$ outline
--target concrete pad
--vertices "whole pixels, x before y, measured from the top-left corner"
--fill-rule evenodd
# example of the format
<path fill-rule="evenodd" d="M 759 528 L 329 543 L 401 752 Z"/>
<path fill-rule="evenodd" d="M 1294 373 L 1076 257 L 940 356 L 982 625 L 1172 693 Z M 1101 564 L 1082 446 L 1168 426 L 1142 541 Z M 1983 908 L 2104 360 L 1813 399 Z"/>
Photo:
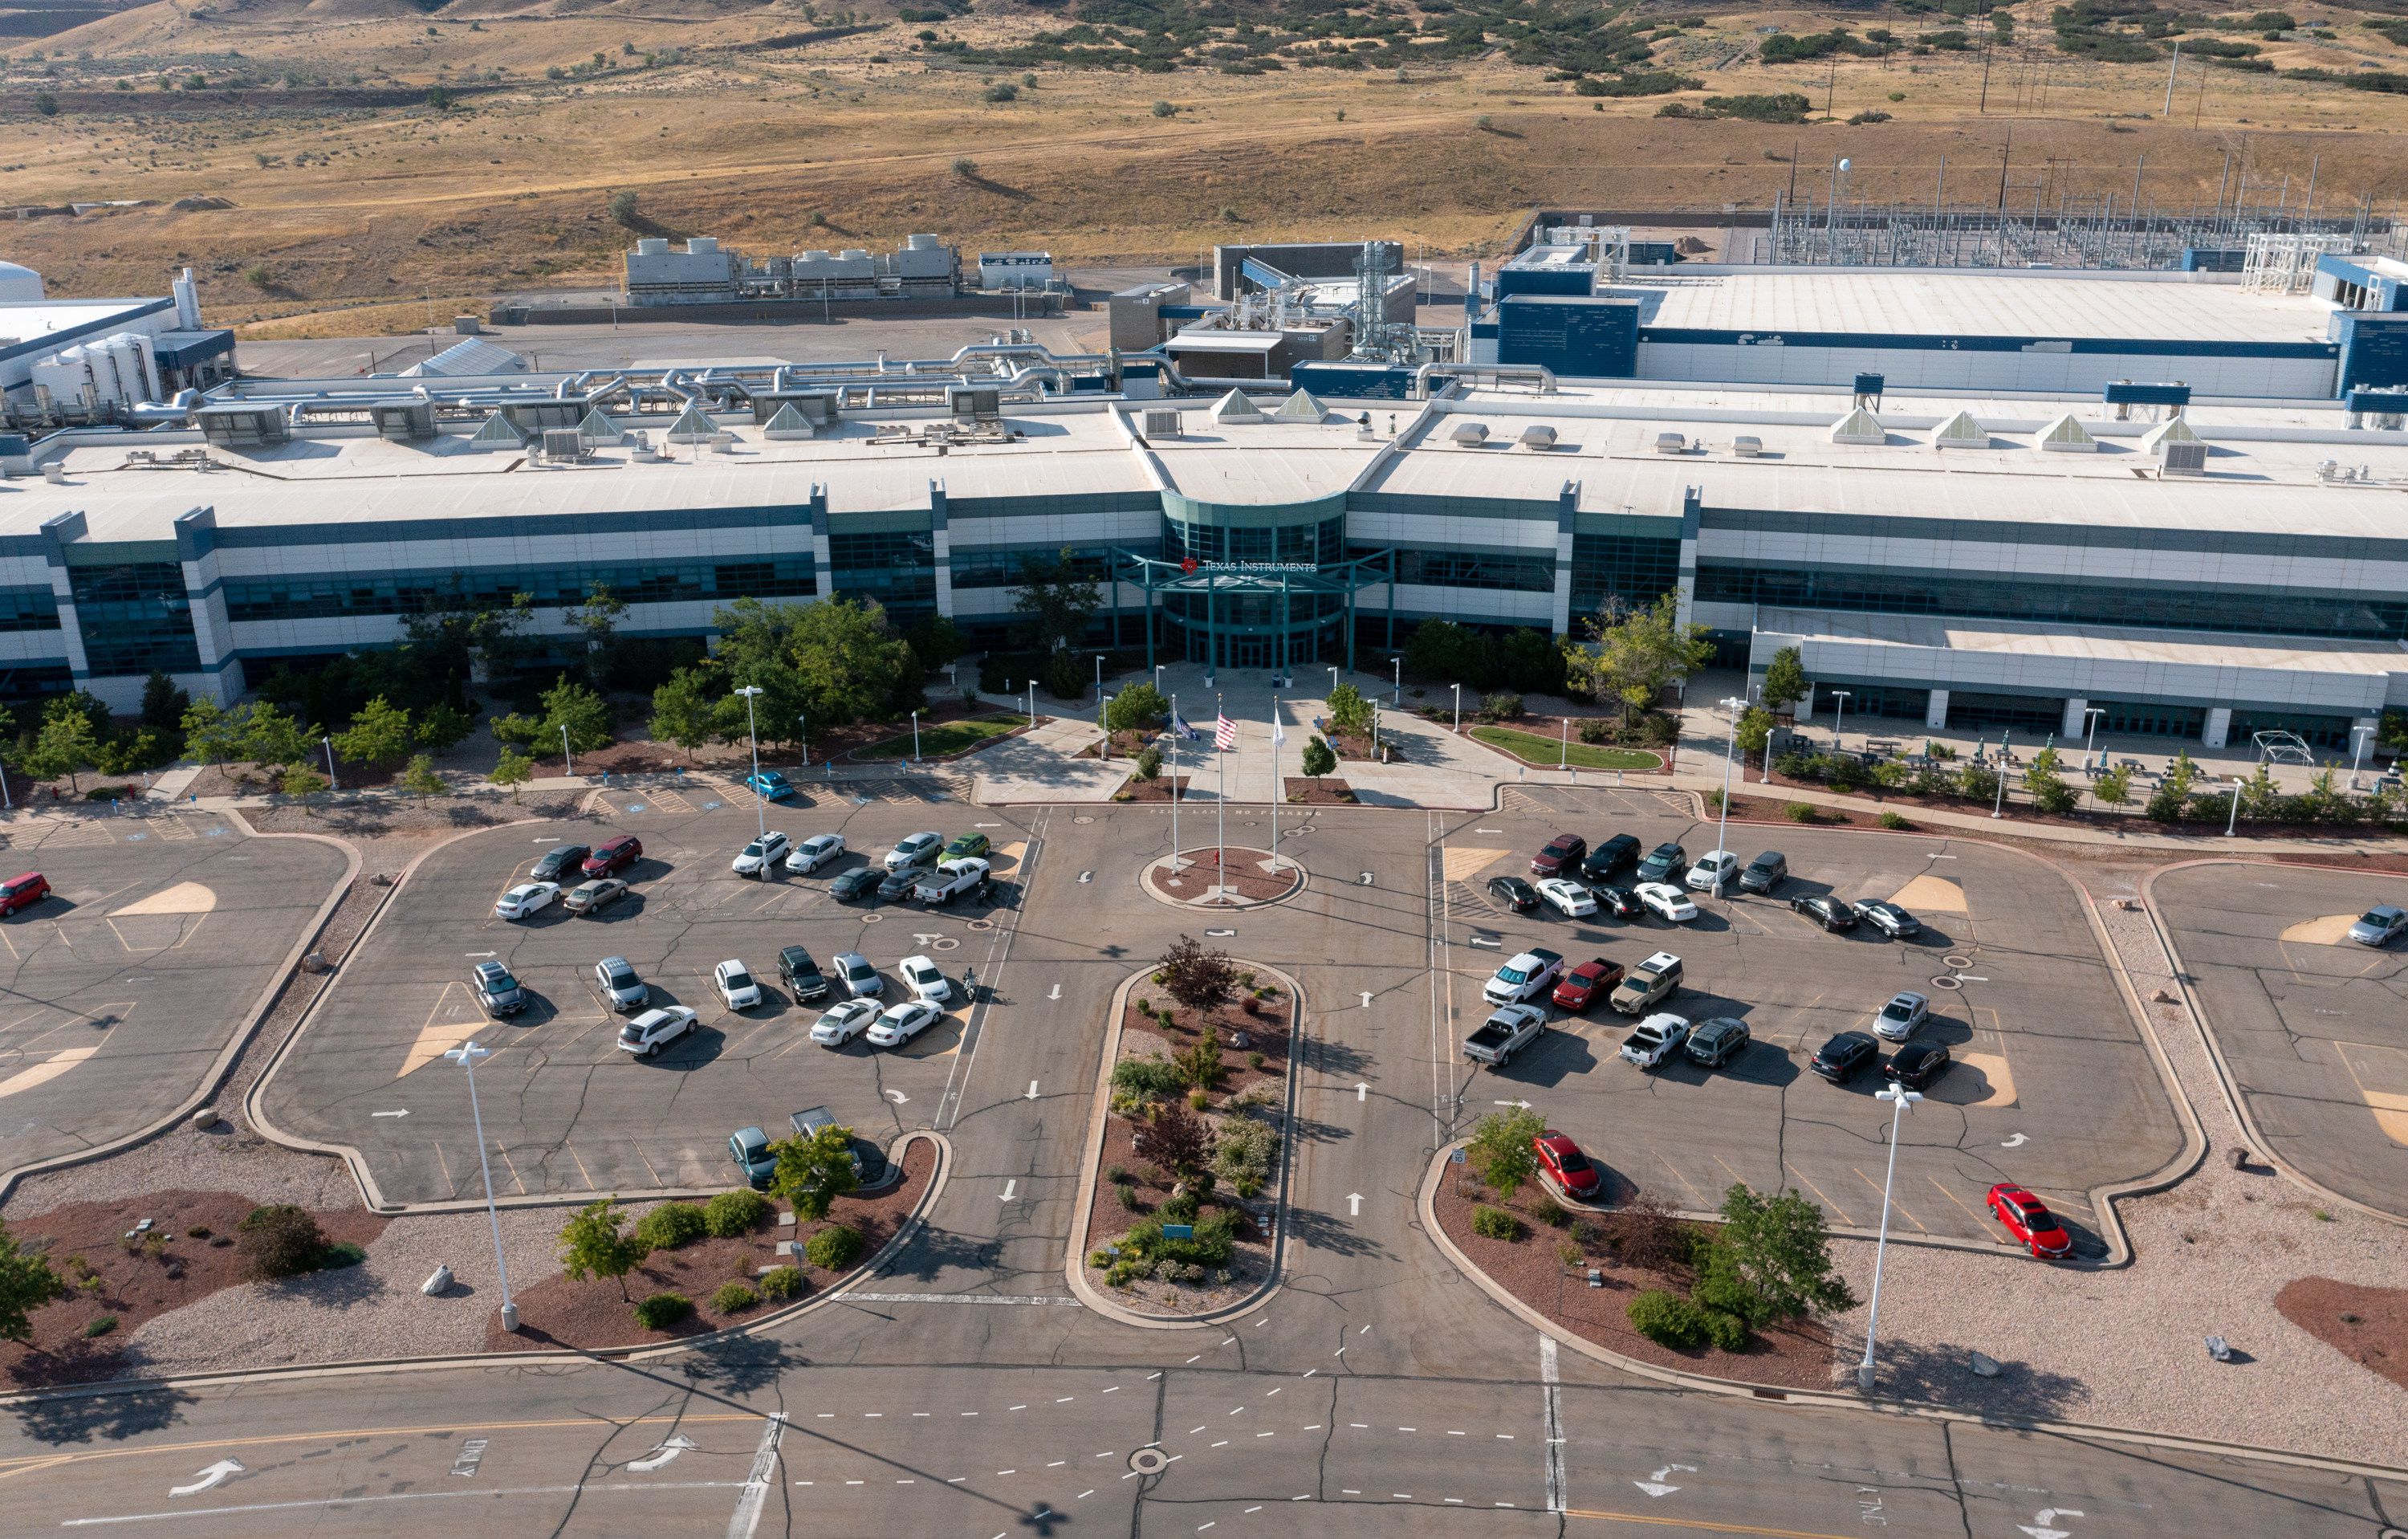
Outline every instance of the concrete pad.
<path fill-rule="evenodd" d="M 401 1079 L 473 1038 L 491 1020 L 462 983 L 447 982 L 442 987 L 394 1077 Z"/>
<path fill-rule="evenodd" d="M 187 882 L 179 884 L 152 896 L 118 908 L 114 913 L 116 916 L 200 914 L 213 912 L 216 906 L 216 894 L 212 889 L 198 883 Z"/>
<path fill-rule="evenodd" d="M 1956 882 L 1927 874 L 1914 877 L 1890 898 L 1890 901 L 1912 912 L 1943 912 L 1960 913 L 1968 912 L 1963 889 Z"/>
<path fill-rule="evenodd" d="M 2282 931 L 2279 938 L 2286 942 L 2330 945 L 2348 943 L 2348 932 L 2358 917 L 2353 913 L 2322 916 L 2290 925 Z"/>
<path fill-rule="evenodd" d="M 0 1099 L 16 1094 L 48 1083 L 95 1055 L 99 1050 L 95 1045 L 64 1049 L 46 1061 L 0 1081 Z"/>
<path fill-rule="evenodd" d="M 1949 1072 L 1930 1091 L 1931 1099 L 1960 1106 L 2011 1106 L 2016 1103 L 2016 1091 L 2011 1068 L 2003 1055 L 1970 1052 L 1957 1054 Z"/>
<path fill-rule="evenodd" d="M 1451 882 L 1468 882 L 1492 863 L 1512 852 L 1506 849 L 1449 846 L 1442 853 L 1442 873 L 1444 880 Z"/>
<path fill-rule="evenodd" d="M 2340 1057 L 2383 1133 L 2394 1143 L 2408 1147 L 2408 1050 L 2360 1043 L 2336 1043 Z"/>

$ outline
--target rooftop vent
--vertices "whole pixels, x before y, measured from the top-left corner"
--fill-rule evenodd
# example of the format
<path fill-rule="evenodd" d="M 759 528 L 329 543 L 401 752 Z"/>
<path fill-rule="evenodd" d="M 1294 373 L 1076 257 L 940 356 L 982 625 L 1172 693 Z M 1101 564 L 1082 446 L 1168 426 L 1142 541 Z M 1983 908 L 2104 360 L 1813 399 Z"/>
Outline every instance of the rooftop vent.
<path fill-rule="evenodd" d="M 1832 425 L 1829 440 L 1836 444 L 1866 446 L 1879 446 L 1886 443 L 1886 432 L 1882 423 L 1871 411 L 1858 407 Z"/>
<path fill-rule="evenodd" d="M 1488 427 L 1484 424 L 1473 422 L 1466 422 L 1455 424 L 1452 430 L 1453 440 L 1459 446 L 1476 447 L 1484 443 L 1488 435 Z"/>
<path fill-rule="evenodd" d="M 2143 436 L 2142 443 L 2147 452 L 2161 455 L 2172 446 L 2202 443 L 2202 439 L 2183 417 L 2173 417 L 2160 424 Z"/>
<path fill-rule="evenodd" d="M 230 446 L 252 446 L 288 442 L 291 432 L 282 410 L 277 406 L 246 404 L 220 404 L 201 408 L 194 415 L 208 443 Z"/>
<path fill-rule="evenodd" d="M 415 441 L 432 439 L 437 436 L 435 408 L 431 401 L 406 400 L 376 403 L 371 408 L 371 418 L 380 437 L 391 441 Z"/>
<path fill-rule="evenodd" d="M 1146 439 L 1177 439 L 1182 432 L 1182 414 L 1174 410 L 1145 410 L 1141 415 L 1141 433 Z"/>
<path fill-rule="evenodd" d="M 546 462 L 561 464 L 583 463 L 590 456 L 590 449 L 577 428 L 548 428 L 541 434 L 541 453 Z"/>
<path fill-rule="evenodd" d="M 621 444 L 627 435 L 609 419 L 597 410 L 590 410 L 578 424 L 575 432 L 589 446 Z"/>
<path fill-rule="evenodd" d="M 503 412 L 497 411 L 489 416 L 468 441 L 468 448 L 480 452 L 505 450 L 515 453 L 525 449 L 528 437 Z"/>
<path fill-rule="evenodd" d="M 2208 445 L 2195 439 L 2186 441 L 2169 441 L 2162 448 L 2162 473 L 2168 475 L 2205 476 Z"/>
<path fill-rule="evenodd" d="M 1321 402 L 1308 391 L 1297 389 L 1273 413 L 1275 420 L 1285 422 L 1299 422 L 1318 424 L 1325 420 L 1326 412 Z"/>
<path fill-rule="evenodd" d="M 764 438 L 773 441 L 784 441 L 809 439 L 816 436 L 817 428 L 792 402 L 781 403 L 778 410 L 763 426 Z"/>
<path fill-rule="evenodd" d="M 755 425 L 764 425 L 789 405 L 810 424 L 831 425 L 839 420 L 838 398 L 834 392 L 763 392 L 752 396 L 750 403 Z"/>
<path fill-rule="evenodd" d="M 1266 419 L 1258 408 L 1240 391 L 1233 388 L 1217 400 L 1208 413 L 1216 424 L 1262 422 Z"/>
<path fill-rule="evenodd" d="M 1739 435 L 1733 439 L 1733 453 L 1739 457 L 1755 458 L 1763 456 L 1764 449 L 1761 438 L 1750 435 Z"/>
<path fill-rule="evenodd" d="M 690 402 L 667 430 L 666 437 L 667 442 L 674 444 L 697 444 L 710 441 L 718 429 L 697 403 Z"/>
<path fill-rule="evenodd" d="M 999 388 L 992 386 L 973 386 L 956 385 L 948 387 L 946 393 L 948 406 L 956 421 L 981 423 L 1000 423 L 1002 415 Z"/>
<path fill-rule="evenodd" d="M 1688 441 L 1684 435 L 1677 432 L 1658 432 L 1655 441 L 1655 450 L 1660 454 L 1683 454 L 1688 452 Z"/>
<path fill-rule="evenodd" d="M 1525 427 L 1520 434 L 1520 441 L 1525 447 L 1536 450 L 1545 450 L 1554 448 L 1556 441 L 1556 431 L 1554 426 L 1541 424 L 1534 424 Z"/>
<path fill-rule="evenodd" d="M 1989 444 L 1989 433 L 1985 426 L 1966 410 L 1960 410 L 1941 424 L 1934 437 L 1934 446 L 1941 449 L 1986 449 Z"/>
<path fill-rule="evenodd" d="M 2053 420 L 2042 431 L 2038 440 L 2038 447 L 2046 452 L 2096 453 L 2098 448 L 2098 441 L 2072 413 L 2067 412 Z"/>
<path fill-rule="evenodd" d="M 577 428 L 589 410 L 583 398 L 550 398 L 506 402 L 498 410 L 524 434 L 532 436 L 552 428 Z"/>

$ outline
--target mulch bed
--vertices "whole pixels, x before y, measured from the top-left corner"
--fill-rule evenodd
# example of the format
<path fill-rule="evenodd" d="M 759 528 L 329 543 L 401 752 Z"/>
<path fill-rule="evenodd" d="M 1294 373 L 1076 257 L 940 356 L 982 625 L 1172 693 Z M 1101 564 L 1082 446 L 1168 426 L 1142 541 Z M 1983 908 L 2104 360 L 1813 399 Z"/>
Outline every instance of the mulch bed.
<path fill-rule="evenodd" d="M 233 1243 L 241 1219 L 259 1204 L 248 1197 L 222 1191 L 166 1190 L 122 1201 L 72 1203 L 10 1223 L 19 1243 L 42 1246 L 42 1255 L 73 1292 L 33 1312 L 30 1344 L 0 1342 L 0 1381 L 29 1388 L 117 1377 L 138 1367 L 140 1359 L 128 1339 L 142 1323 L 221 1289 L 255 1280 L 249 1260 Z M 383 1233 L 387 1219 L 356 1208 L 314 1214 L 328 1242 L 367 1245 Z M 120 1238 L 147 1216 L 165 1244 L 155 1255 L 124 1249 Z M 79 1257 L 89 1264 L 97 1287 L 80 1285 L 69 1259 Z M 116 1327 L 97 1338 L 84 1333 L 93 1321 L 113 1315 Z M 203 1238 L 187 1234 L 195 1226 L 209 1231 Z"/>
<path fill-rule="evenodd" d="M 838 1198 L 825 1224 L 791 1226 L 770 1221 L 745 1238 L 698 1240 L 675 1251 L 655 1252 L 624 1278 L 627 1293 L 637 1300 L 663 1291 L 681 1292 L 694 1302 L 695 1312 L 670 1329 L 651 1331 L 638 1327 L 617 1282 L 596 1277 L 580 1282 L 557 1273 L 516 1295 L 523 1329 L 515 1335 L 501 1330 L 497 1308 L 487 1328 L 486 1350 L 509 1351 L 638 1345 L 698 1335 L 753 1318 L 783 1304 L 769 1301 L 732 1316 L 713 1310 L 710 1296 L 727 1281 L 741 1281 L 758 1287 L 757 1267 L 792 1263 L 801 1269 L 805 1284 L 796 1302 L 810 1299 L 842 1277 L 811 1266 L 802 1256 L 780 1257 L 774 1247 L 783 1238 L 805 1241 L 828 1223 L 846 1223 L 863 1233 L 865 1261 L 889 1241 L 914 1210 L 935 1170 L 936 1153 L 926 1139 L 913 1142 L 902 1158 L 902 1180 L 877 1192 Z"/>
<path fill-rule="evenodd" d="M 2408 1288 L 2384 1288 L 2345 1283 L 2321 1276 L 2290 1281 L 2277 1293 L 2274 1302 L 2285 1317 L 2363 1366 L 2408 1390 Z"/>
<path fill-rule="evenodd" d="M 1056 719 L 1040 713 L 1014 727 L 947 752 L 926 754 L 919 762 L 943 762 L 960 759 L 1027 733 Z M 907 716 L 898 734 L 894 724 L 886 724 L 855 749 L 843 751 L 842 755 L 850 763 L 904 765 L 912 762 L 908 753 L 886 755 L 864 755 L 859 750 L 893 741 L 910 732 Z M 967 712 L 955 709 L 940 718 L 924 711 L 919 721 L 924 731 L 943 722 L 971 715 L 1007 713 L 991 712 Z"/>
<path fill-rule="evenodd" d="M 2322 867 L 2342 866 L 2372 871 L 2397 874 L 2408 874 L 2408 854 L 2370 852 L 2359 850 L 2336 849 L 2329 852 L 2307 853 L 2275 853 L 2267 857 L 2277 863 Z"/>
<path fill-rule="evenodd" d="M 1323 805 L 1354 805 L 1357 799 L 1354 791 L 1345 782 L 1326 777 L 1308 777 L 1287 776 L 1283 781 L 1285 801 L 1290 804 Z"/>
<path fill-rule="evenodd" d="M 244 817 L 263 832 L 297 832 L 369 837 L 394 833 L 430 832 L 488 827 L 527 819 L 564 821 L 588 816 L 581 811 L 582 791 L 563 796 L 525 796 L 515 801 L 498 793 L 363 800 L 284 802 L 264 809 L 245 809 Z"/>
<path fill-rule="evenodd" d="M 1107 1288 L 1100 1269 L 1090 1269 L 1092 1281 L 1133 1307 L 1167 1314 L 1200 1314 L 1236 1302 L 1254 1291 L 1269 1274 L 1271 1232 L 1278 1185 L 1276 1165 L 1271 1181 L 1255 1200 L 1235 1203 L 1241 1219 L 1229 1262 L 1227 1284 L 1182 1285 L 1150 1279 L 1117 1289 Z M 1205 1116 L 1253 1084 L 1267 1083 L 1279 1090 L 1283 1106 L 1292 1040 L 1292 1017 L 1285 991 L 1273 985 L 1274 998 L 1255 1002 L 1263 1014 L 1250 1014 L 1241 1001 L 1227 1002 L 1212 1011 L 1208 1023 L 1223 1043 L 1225 1073 Z M 1119 1194 L 1122 1184 L 1099 1179 L 1091 1202 L 1087 1245 L 1089 1255 L 1108 1247 L 1172 1195 L 1170 1178 L 1152 1166 L 1134 1147 L 1136 1125 L 1124 1115 L 1107 1114 L 1099 1170 L 1107 1174 L 1117 1169 L 1138 1177 L 1125 1185 L 1138 1196 L 1138 1207 L 1126 1207 Z M 1142 985 L 1132 991 L 1125 1010 L 1119 1058 L 1173 1055 L 1192 1047 L 1206 1028 L 1207 1018 L 1174 1003 L 1158 989 Z M 1140 999 L 1150 1000 L 1158 1012 L 1149 1018 L 1136 1008 Z M 1255 1070 L 1247 1059 L 1252 1051 L 1263 1054 L 1264 1067 Z M 1240 1030 L 1247 1035 L 1246 1048 L 1231 1046 Z M 1283 1139 L 1280 1159 L 1292 1157 Z"/>
<path fill-rule="evenodd" d="M 1130 802 L 1167 802 L 1184 799 L 1184 790 L 1193 778 L 1184 774 L 1175 777 L 1164 774 L 1150 782 L 1132 775 L 1114 795 L 1114 801 Z"/>
<path fill-rule="evenodd" d="M 649 728 L 649 720 L 641 729 L 630 726 L 624 740 L 594 753 L 578 755 L 576 762 L 580 773 L 668 773 L 680 769 L 712 768 L 740 776 L 751 770 L 751 747 L 745 741 L 704 745 L 691 754 L 669 742 L 653 741 L 640 735 Z M 896 735 L 896 723 L 861 723 L 837 727 L 808 726 L 808 747 L 812 766 Z M 924 727 L 989 712 L 992 708 L 982 703 L 976 711 L 967 710 L 957 698 L 934 701 L 919 717 Z M 774 765 L 765 756 L 765 766 L 795 774 L 791 750 L 781 748 Z M 901 730 L 909 733 L 909 716 L 901 721 Z M 557 766 L 538 769 L 540 773 L 554 772 Z"/>
<path fill-rule="evenodd" d="M 1235 906 L 1221 899 L 1208 904 L 1197 900 L 1215 884 L 1234 888 L 1247 901 L 1261 902 L 1283 898 L 1296 891 L 1303 879 L 1298 871 L 1287 867 L 1273 874 L 1261 869 L 1270 858 L 1265 851 L 1234 846 L 1226 849 L 1207 844 L 1182 852 L 1188 866 L 1176 873 L 1167 865 L 1151 869 L 1147 878 L 1155 890 L 1173 899 L 1201 908 Z M 1221 868 L 1221 856 L 1228 856 L 1226 872 Z"/>
<path fill-rule="evenodd" d="M 1770 1328 L 1755 1335 L 1742 1352 L 1729 1353 L 1709 1346 L 1684 1350 L 1662 1346 L 1631 1330 L 1627 1308 L 1638 1292 L 1656 1287 L 1684 1294 L 1692 1279 L 1684 1273 L 1652 1272 L 1624 1265 L 1601 1244 L 1585 1244 L 1576 1268 L 1559 1259 L 1559 1245 L 1583 1243 L 1576 1224 L 1558 1230 L 1539 1222 L 1531 1215 L 1541 1192 L 1534 1183 L 1510 1201 L 1499 1201 L 1457 1167 L 1441 1179 L 1435 1200 L 1436 1214 L 1449 1239 L 1488 1277 L 1555 1323 L 1590 1342 L 1631 1359 L 1666 1367 L 1783 1388 L 1823 1389 L 1832 1385 L 1833 1343 L 1827 1330 L 1815 1321 Z M 1481 1202 L 1511 1208 L 1523 1217 L 1526 1233 L 1516 1242 L 1487 1239 L 1471 1232 L 1472 1209 Z M 1605 1286 L 1592 1289 L 1584 1277 L 1589 1267 L 1601 1270 Z"/>

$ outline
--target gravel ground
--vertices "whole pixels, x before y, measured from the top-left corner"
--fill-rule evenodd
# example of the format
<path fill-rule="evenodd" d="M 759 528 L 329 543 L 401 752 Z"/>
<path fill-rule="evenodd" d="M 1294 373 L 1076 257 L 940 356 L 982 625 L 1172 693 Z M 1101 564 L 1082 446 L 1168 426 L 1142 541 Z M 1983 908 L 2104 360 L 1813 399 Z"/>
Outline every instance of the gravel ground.
<path fill-rule="evenodd" d="M 2061 1417 L 2397 1465 L 2408 1445 L 2408 1394 L 2285 1318 L 2273 1302 L 2284 1284 L 2308 1275 L 2386 1287 L 2408 1279 L 2408 1230 L 2344 1209 L 2321 1210 L 2318 1199 L 2258 1164 L 2247 1172 L 2231 1170 L 2229 1152 L 2245 1144 L 2194 1018 L 2179 996 L 2163 946 L 2145 914 L 2114 909 L 2120 873 L 2089 872 L 2109 933 L 2143 1000 L 2162 987 L 2178 1002 L 2146 1004 L 2183 1092 L 2202 1121 L 2210 1149 L 2199 1172 L 2168 1191 L 2118 1204 L 2137 1259 L 2125 1270 L 2086 1272 L 1930 1247 L 1893 1245 L 1886 1265 L 1880 1331 L 1884 1389 L 1981 1411 Z M 1834 1256 L 1861 1298 L 1870 1292 L 1873 1246 L 1839 1241 Z M 1862 1307 L 1833 1322 L 1852 1367 L 1867 1325 Z M 1975 1349 L 2009 1366 L 1997 1379 L 1975 1378 L 1966 1365 Z M 2208 1333 L 2227 1337 L 2236 1360 L 2215 1363 L 2202 1345 Z"/>

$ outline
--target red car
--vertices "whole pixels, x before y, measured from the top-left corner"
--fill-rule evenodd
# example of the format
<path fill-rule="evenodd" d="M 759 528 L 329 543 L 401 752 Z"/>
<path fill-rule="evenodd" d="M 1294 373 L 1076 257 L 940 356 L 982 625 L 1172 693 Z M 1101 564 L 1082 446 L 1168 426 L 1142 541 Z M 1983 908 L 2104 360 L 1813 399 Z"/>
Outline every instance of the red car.
<path fill-rule="evenodd" d="M 1556 1005 L 1574 1014 L 1582 1013 L 1601 994 L 1609 993 L 1621 983 L 1626 970 L 1600 957 L 1584 962 L 1565 974 L 1554 989 L 1552 999 Z"/>
<path fill-rule="evenodd" d="M 44 875 L 38 872 L 26 872 L 0 885 L 0 916 L 5 916 L 50 896 L 52 891 Z"/>
<path fill-rule="evenodd" d="M 1555 876 L 1576 872 L 1579 863 L 1587 851 L 1585 840 L 1582 836 L 1566 834 L 1554 837 L 1530 861 L 1532 873 L 1541 876 Z"/>
<path fill-rule="evenodd" d="M 619 836 L 595 847 L 581 864 L 580 870 L 587 878 L 615 875 L 635 862 L 643 854 L 640 841 L 634 836 Z"/>
<path fill-rule="evenodd" d="M 2000 1183 L 1990 1187 L 1985 1200 L 1995 1217 L 2037 1258 L 2060 1259 L 2071 1255 L 2072 1244 L 2071 1238 L 2039 1196 L 2012 1184 Z"/>
<path fill-rule="evenodd" d="M 1549 1129 L 1531 1141 L 1545 1177 L 1566 1194 L 1575 1199 L 1587 1200 L 1597 1195 L 1601 1185 L 1599 1173 L 1572 1140 L 1556 1130 Z"/>

